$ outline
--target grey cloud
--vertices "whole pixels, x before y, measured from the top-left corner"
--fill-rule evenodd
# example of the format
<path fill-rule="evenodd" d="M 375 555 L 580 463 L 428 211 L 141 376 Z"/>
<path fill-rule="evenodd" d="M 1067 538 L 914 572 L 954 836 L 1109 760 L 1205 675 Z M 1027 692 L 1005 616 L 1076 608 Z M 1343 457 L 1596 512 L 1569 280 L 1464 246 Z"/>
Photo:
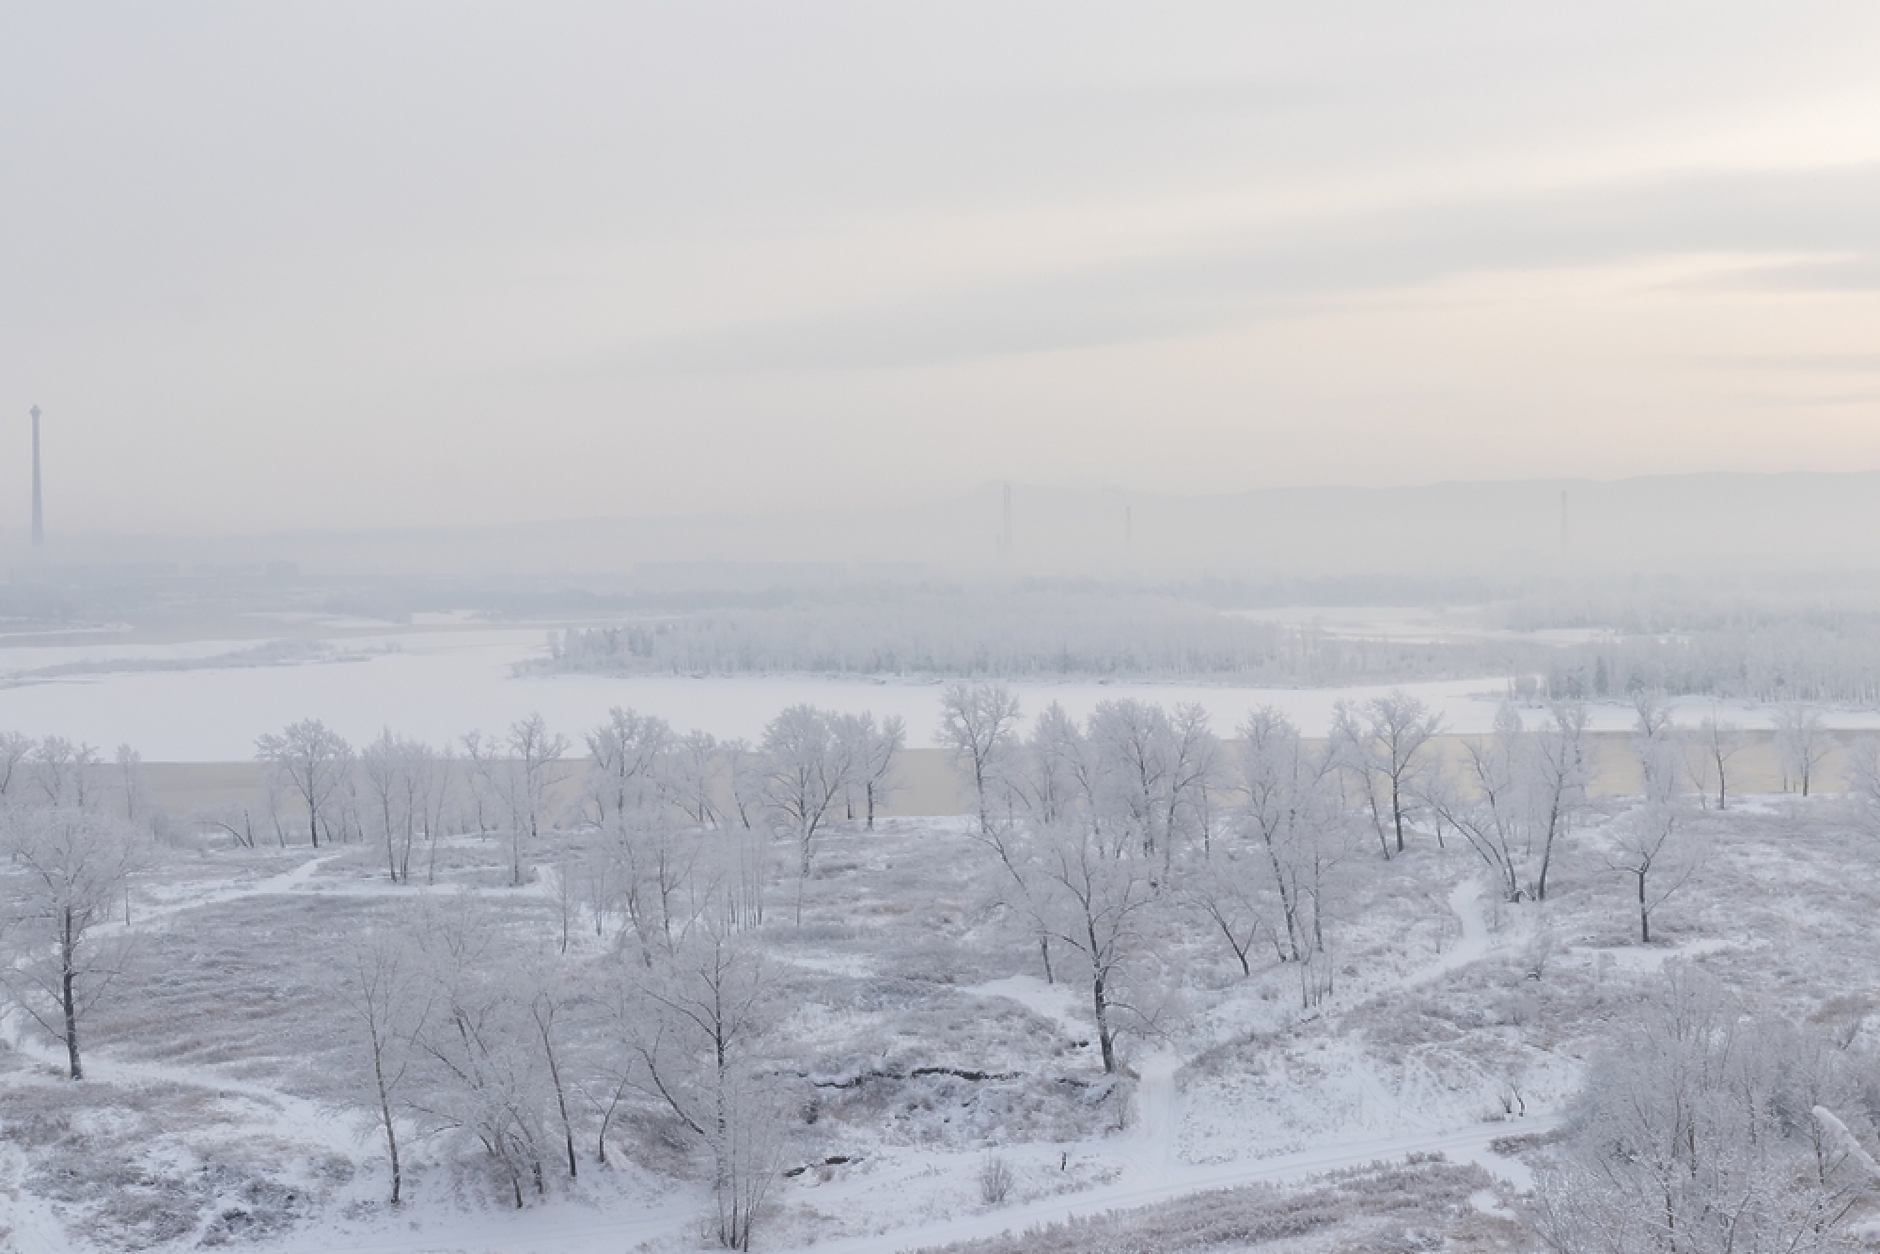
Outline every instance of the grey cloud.
<path fill-rule="evenodd" d="M 1030 278 L 636 343 L 613 359 L 576 366 L 576 371 L 609 374 L 896 368 L 997 356 L 1126 344 L 1200 333 L 1331 299 L 1410 288 L 1470 273 L 1549 267 L 1581 267 L 1684 254 L 1842 253 L 1842 258 L 1758 267 L 1741 284 L 1784 290 L 1865 290 L 1880 281 L 1880 165 L 1823 170 L 1690 175 L 1510 199 L 1336 215 L 1286 228 L 1246 233 L 1141 261 L 1093 266 Z"/>
<path fill-rule="evenodd" d="M 1803 260 L 1753 267 L 1740 272 L 1706 281 L 1703 286 L 1719 290 L 1783 292 L 1880 291 L 1880 254 L 1870 253 L 1840 258 Z"/>
<path fill-rule="evenodd" d="M 1757 394 L 1740 396 L 1741 400 L 1761 408 L 1822 408 L 1846 406 L 1869 406 L 1880 404 L 1880 391 L 1869 390 L 1858 392 L 1845 392 L 1813 395 L 1803 394 Z"/>
<path fill-rule="evenodd" d="M 1808 353 L 1804 354 L 1746 354 L 1689 356 L 1666 359 L 1664 364 L 1734 370 L 1771 370 L 1830 373 L 1880 373 L 1880 353 Z"/>

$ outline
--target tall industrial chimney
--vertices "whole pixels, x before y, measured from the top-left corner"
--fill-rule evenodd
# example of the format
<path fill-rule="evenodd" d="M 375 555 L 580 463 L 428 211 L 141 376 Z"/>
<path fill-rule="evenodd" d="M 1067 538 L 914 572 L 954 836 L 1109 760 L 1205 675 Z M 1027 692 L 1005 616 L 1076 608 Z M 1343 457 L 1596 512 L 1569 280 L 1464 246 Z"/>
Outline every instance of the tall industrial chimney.
<path fill-rule="evenodd" d="M 44 538 L 43 527 L 40 450 L 40 410 L 36 405 L 31 408 L 33 453 L 31 541 L 35 548 L 42 547 Z"/>

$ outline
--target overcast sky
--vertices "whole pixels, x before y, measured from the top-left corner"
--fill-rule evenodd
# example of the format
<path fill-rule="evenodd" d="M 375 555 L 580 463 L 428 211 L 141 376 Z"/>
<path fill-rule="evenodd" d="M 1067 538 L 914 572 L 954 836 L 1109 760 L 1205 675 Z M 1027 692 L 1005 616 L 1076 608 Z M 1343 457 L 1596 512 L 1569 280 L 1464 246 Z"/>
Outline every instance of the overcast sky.
<path fill-rule="evenodd" d="M 248 531 L 880 503 L 947 495 L 993 480 L 1205 492 L 1263 486 L 1710 470 L 1880 469 L 1880 4 L 1619 3 L 977 4 L 37 4 L 0 2 L 0 424 L 0 532 L 24 527 L 27 407 L 45 408 L 49 528 L 73 530 Z"/>

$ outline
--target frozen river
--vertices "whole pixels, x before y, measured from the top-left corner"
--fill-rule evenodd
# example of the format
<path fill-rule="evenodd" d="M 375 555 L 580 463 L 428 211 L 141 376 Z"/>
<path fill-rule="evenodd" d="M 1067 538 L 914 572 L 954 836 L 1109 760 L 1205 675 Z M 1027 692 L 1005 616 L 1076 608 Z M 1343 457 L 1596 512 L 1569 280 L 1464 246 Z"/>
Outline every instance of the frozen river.
<path fill-rule="evenodd" d="M 758 738 L 767 719 L 794 702 L 906 719 L 911 746 L 931 744 L 939 723 L 941 683 L 929 680 L 859 680 L 815 676 L 691 677 L 515 674 L 515 664 L 546 655 L 544 628 L 493 627 L 466 630 L 391 632 L 332 641 L 317 660 L 276 664 L 217 665 L 213 661 L 255 646 L 253 641 L 0 647 L 0 729 L 62 736 L 110 750 L 126 742 L 150 761 L 205 762 L 249 760 L 257 736 L 302 718 L 317 717 L 357 744 L 387 727 L 440 745 L 472 730 L 500 732 L 516 720 L 540 712 L 551 728 L 577 738 L 616 705 L 660 715 L 681 729 L 701 728 L 721 737 Z M 1367 698 L 1387 688 L 1261 689 L 1212 685 L 1073 681 L 1012 683 L 1028 716 L 1055 700 L 1080 719 L 1099 701 L 1129 696 L 1165 703 L 1200 702 L 1224 735 L 1259 705 L 1285 709 L 1308 735 L 1323 734 L 1338 700 Z M 1404 685 L 1444 715 L 1446 729 L 1469 734 L 1489 729 L 1507 681 L 1480 679 Z M 1632 723 L 1631 708 L 1614 704 L 1594 709 L 1595 728 L 1620 731 Z M 1737 707 L 1723 712 L 1744 727 L 1768 726 L 1766 713 Z M 1836 726 L 1880 727 L 1880 720 L 1864 713 L 1837 715 Z M 1706 702 L 1681 709 L 1680 721 L 1695 721 L 1710 708 Z M 109 669 L 127 664 L 186 664 L 190 669 Z M 95 667 L 47 676 L 47 667 Z"/>

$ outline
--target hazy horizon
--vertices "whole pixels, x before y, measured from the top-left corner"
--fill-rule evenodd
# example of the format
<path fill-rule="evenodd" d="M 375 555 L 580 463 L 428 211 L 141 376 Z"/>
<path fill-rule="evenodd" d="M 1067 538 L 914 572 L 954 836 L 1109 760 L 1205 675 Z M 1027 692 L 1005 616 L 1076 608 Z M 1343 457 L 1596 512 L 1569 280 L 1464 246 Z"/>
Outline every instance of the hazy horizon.
<path fill-rule="evenodd" d="M 196 534 L 50 534 L 44 549 L 32 550 L 21 530 L 0 528 L 0 555 L 18 580 L 90 568 L 174 566 L 180 572 L 291 563 L 304 575 L 633 576 L 635 584 L 800 589 L 911 578 L 1066 577 L 1145 583 L 1199 579 L 1481 579 L 1496 583 L 1618 578 L 1653 573 L 1817 576 L 1838 569 L 1865 577 L 1880 567 L 1869 537 L 1880 530 L 1880 472 L 1715 473 L 1606 480 L 1558 479 L 1455 481 L 1408 487 L 1317 486 L 1206 494 L 1144 493 L 993 482 L 961 495 L 908 500 L 888 507 L 843 501 L 805 503 L 796 509 L 584 516 L 559 519 Z"/>
<path fill-rule="evenodd" d="M 1846 2 L 1798 10 L 1741 4 L 1640 11 L 1612 3 L 1548 12 L 1342 4 L 1280 14 L 1219 5 L 728 9 L 324 5 L 314 9 L 14 10 L 0 42 L 0 455 L 0 519 L 25 518 L 27 408 L 44 409 L 47 521 L 53 535 L 367 530 L 588 517 L 756 514 L 952 499 L 1003 479 L 1061 490 L 1217 494 L 1260 488 L 1880 467 L 1880 308 L 1880 11 Z"/>

